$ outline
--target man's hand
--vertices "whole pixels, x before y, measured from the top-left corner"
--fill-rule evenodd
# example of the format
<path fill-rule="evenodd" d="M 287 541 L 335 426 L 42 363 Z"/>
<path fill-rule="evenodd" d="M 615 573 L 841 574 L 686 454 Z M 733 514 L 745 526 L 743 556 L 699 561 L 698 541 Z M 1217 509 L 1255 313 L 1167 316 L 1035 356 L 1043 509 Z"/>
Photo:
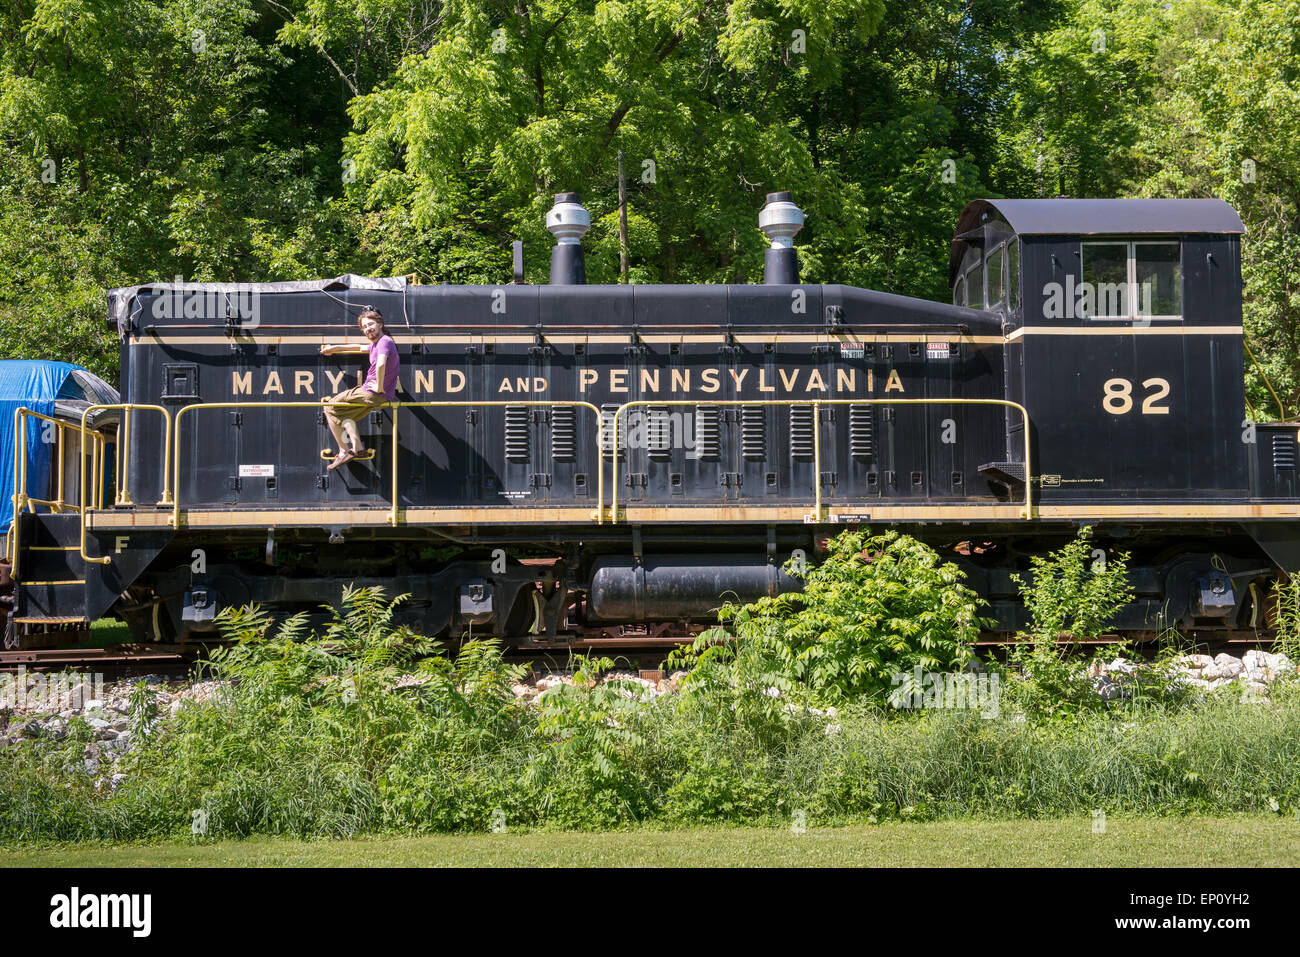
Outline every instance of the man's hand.
<path fill-rule="evenodd" d="M 322 355 L 332 355 L 337 353 L 341 348 L 340 346 L 328 344 L 321 345 L 319 350 Z"/>

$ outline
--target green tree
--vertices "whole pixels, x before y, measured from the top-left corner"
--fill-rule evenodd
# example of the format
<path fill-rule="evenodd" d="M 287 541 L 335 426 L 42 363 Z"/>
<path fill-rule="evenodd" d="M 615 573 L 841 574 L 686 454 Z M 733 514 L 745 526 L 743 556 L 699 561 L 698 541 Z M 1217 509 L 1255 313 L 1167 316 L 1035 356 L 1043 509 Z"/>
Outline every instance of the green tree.
<path fill-rule="evenodd" d="M 1236 206 L 1246 228 L 1242 256 L 1245 338 L 1258 363 L 1247 361 L 1247 397 L 1261 419 L 1300 414 L 1300 180 L 1300 4 L 1293 0 L 1188 0 L 1164 5 L 1137 0 L 1076 0 L 1065 5 L 1058 23 L 1034 36 L 1010 61 L 1012 99 L 1002 137 L 1008 169 L 998 177 L 1018 195 L 1054 195 L 1061 182 L 1070 196 L 1221 197 Z M 1281 402 L 1275 401 L 1266 379 L 1275 387 Z"/>
<path fill-rule="evenodd" d="M 526 239 L 530 278 L 543 279 L 549 240 L 542 223 L 552 192 L 578 188 L 593 214 L 588 271 L 591 281 L 612 281 L 617 273 L 615 153 L 623 149 L 629 170 L 631 281 L 752 281 L 761 273 L 763 238 L 754 225 L 764 191 L 790 188 L 810 216 L 799 246 L 805 279 L 885 286 L 895 291 L 946 297 L 942 260 L 956 214 L 968 199 L 982 192 L 979 160 L 968 154 L 951 102 L 961 99 L 956 60 L 973 50 L 987 63 L 996 62 L 997 46 L 965 21 L 982 22 L 957 4 L 809 3 L 618 0 L 604 3 L 464 4 L 447 10 L 428 51 L 406 56 L 393 78 L 351 104 L 357 130 L 347 144 L 359 176 L 355 200 L 366 210 L 377 261 L 387 272 L 427 269 L 437 279 L 495 282 L 506 268 L 508 239 Z M 951 160 L 956 177 L 944 178 L 945 160 Z M 1002 40 L 1016 31 L 999 23 Z"/>
<path fill-rule="evenodd" d="M 200 280 L 285 278 L 334 268 L 351 245 L 347 218 L 325 202 L 343 189 L 337 173 L 345 114 L 342 101 L 334 104 L 335 130 L 322 142 L 292 120 L 328 129 L 329 105 L 299 94 L 307 66 L 297 69 L 275 40 L 278 23 L 263 25 L 256 0 L 18 0 L 0 13 L 0 166 L 5 174 L 0 209 L 0 234 L 15 239 L 0 250 L 0 332 L 10 355 L 53 355 L 78 361 L 114 379 L 116 344 L 103 329 L 104 292 L 108 287 L 179 275 Z"/>

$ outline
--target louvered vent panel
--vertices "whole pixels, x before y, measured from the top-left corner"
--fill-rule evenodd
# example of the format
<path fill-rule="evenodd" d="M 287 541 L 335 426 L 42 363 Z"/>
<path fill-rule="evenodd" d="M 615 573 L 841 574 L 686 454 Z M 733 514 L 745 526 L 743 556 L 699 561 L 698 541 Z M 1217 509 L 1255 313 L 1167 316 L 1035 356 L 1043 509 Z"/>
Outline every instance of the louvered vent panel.
<path fill-rule="evenodd" d="M 696 406 L 695 435 L 696 446 L 701 458 L 715 460 L 720 457 L 719 407 L 715 406 Z"/>
<path fill-rule="evenodd" d="M 850 419 L 849 423 L 850 439 L 850 453 L 853 458 L 868 459 L 872 457 L 873 451 L 873 423 L 872 406 L 855 404 L 850 406 Z"/>
<path fill-rule="evenodd" d="M 1297 446 L 1294 437 L 1287 435 L 1276 435 L 1272 437 L 1273 449 L 1273 468 L 1278 469 L 1295 469 L 1297 465 Z"/>
<path fill-rule="evenodd" d="M 649 406 L 644 409 L 647 447 L 647 454 L 650 459 L 660 461 L 669 460 L 671 456 L 672 424 L 668 406 Z"/>
<path fill-rule="evenodd" d="M 611 460 L 616 443 L 620 460 L 625 459 L 625 452 L 622 441 L 616 442 L 614 431 L 615 414 L 620 407 L 618 403 L 608 403 L 601 406 L 599 442 L 603 459 Z M 619 431 L 626 434 L 627 427 L 626 412 L 619 417 L 618 426 Z"/>
<path fill-rule="evenodd" d="M 741 413 L 741 436 L 742 454 L 744 458 L 760 460 L 766 458 L 765 440 L 766 436 L 766 419 L 764 406 L 743 406 Z"/>
<path fill-rule="evenodd" d="M 576 424 L 577 408 L 556 405 L 552 410 L 551 444 L 552 456 L 555 460 L 570 462 L 576 458 L 577 439 L 576 432 Z"/>
<path fill-rule="evenodd" d="M 525 406 L 506 406 L 505 411 L 505 455 L 508 462 L 527 462 L 530 457 L 530 434 L 529 409 Z"/>
<path fill-rule="evenodd" d="M 810 406 L 791 406 L 790 411 L 790 446 L 792 458 L 798 460 L 812 460 L 814 456 L 814 409 Z"/>

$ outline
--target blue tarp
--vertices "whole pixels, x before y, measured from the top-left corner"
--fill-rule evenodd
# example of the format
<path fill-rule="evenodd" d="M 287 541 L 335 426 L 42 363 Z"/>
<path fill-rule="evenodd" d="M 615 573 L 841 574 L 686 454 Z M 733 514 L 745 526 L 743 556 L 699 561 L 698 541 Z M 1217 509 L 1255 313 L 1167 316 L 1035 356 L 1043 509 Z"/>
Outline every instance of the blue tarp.
<path fill-rule="evenodd" d="M 15 491 L 15 410 L 22 407 L 41 414 L 52 415 L 57 398 L 85 398 L 84 389 L 71 377 L 74 371 L 84 371 L 78 366 L 67 362 L 36 360 L 0 360 L 0 533 L 7 531 L 13 519 L 13 498 Z M 27 487 L 24 493 L 45 499 L 54 444 L 42 442 L 42 421 L 27 419 Z"/>

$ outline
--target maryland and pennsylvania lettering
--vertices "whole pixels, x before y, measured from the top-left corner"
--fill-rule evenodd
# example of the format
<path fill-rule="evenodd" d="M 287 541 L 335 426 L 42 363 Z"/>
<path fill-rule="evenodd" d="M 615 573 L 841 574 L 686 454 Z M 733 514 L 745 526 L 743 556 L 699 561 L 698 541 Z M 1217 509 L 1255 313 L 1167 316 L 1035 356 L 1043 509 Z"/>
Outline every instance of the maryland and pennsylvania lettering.
<path fill-rule="evenodd" d="M 793 397 L 840 394 L 906 393 L 906 389 L 896 369 L 879 378 L 873 369 L 785 367 L 771 369 L 727 369 L 713 367 L 698 369 L 639 369 L 620 368 L 575 370 L 578 395 L 600 394 L 701 395 L 716 395 L 725 389 L 762 396 Z M 294 396 L 332 395 L 350 386 L 352 380 L 362 385 L 363 371 L 326 371 L 320 375 L 310 370 L 232 371 L 231 395 Z M 400 386 L 409 396 L 464 394 L 469 383 L 466 373 L 456 369 L 418 369 Z M 552 382 L 545 376 L 494 376 L 492 391 L 497 395 L 546 394 Z"/>

